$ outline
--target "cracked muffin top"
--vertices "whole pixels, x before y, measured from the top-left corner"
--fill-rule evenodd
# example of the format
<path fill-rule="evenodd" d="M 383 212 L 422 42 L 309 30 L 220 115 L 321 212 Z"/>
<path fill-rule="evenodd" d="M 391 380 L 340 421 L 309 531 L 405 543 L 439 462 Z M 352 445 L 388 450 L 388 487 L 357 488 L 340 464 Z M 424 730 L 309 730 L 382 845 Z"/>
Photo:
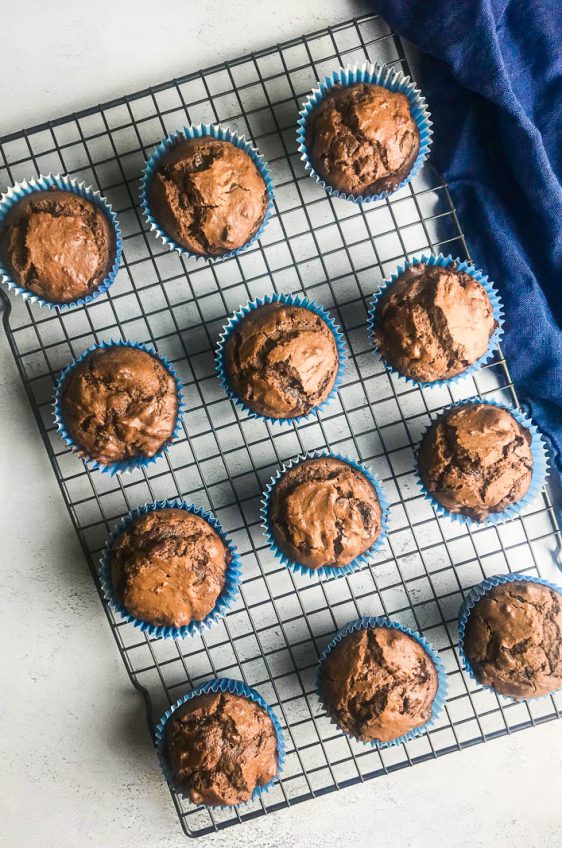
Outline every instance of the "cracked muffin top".
<path fill-rule="evenodd" d="M 246 697 L 226 692 L 204 694 L 194 697 L 176 710 L 166 724 L 166 751 L 173 778 L 180 788 L 187 792 L 194 803 L 213 805 L 235 805 L 250 799 L 255 788 L 267 784 L 275 777 L 278 767 L 277 736 L 271 718 L 263 707 Z"/>
<path fill-rule="evenodd" d="M 491 513 L 501 512 L 524 497 L 531 483 L 533 464 L 531 448 L 531 433 L 506 410 L 487 404 L 474 403 L 452 408 L 444 413 L 425 433 L 420 446 L 418 462 L 420 476 L 429 493 L 450 512 L 462 514 L 481 522 Z"/>
<path fill-rule="evenodd" d="M 424 724 L 430 719 L 438 685 L 438 678 L 434 663 L 421 644 L 403 631 L 381 627 L 373 627 L 354 632 L 344 637 L 328 655 L 322 666 L 320 678 L 320 690 L 326 710 L 344 731 L 364 741 L 378 740 L 382 742 L 391 741 Z"/>
<path fill-rule="evenodd" d="M 386 290 L 376 308 L 375 343 L 384 359 L 402 374 L 415 380 L 426 382 L 450 378 L 463 372 L 485 354 L 491 337 L 497 326 L 489 297 L 480 283 L 468 274 L 457 270 L 455 263 L 446 268 L 421 264 L 408 267 Z"/>
<path fill-rule="evenodd" d="M 318 105 L 312 110 L 307 120 L 305 140 L 310 160 L 316 172 L 334 189 L 356 196 L 365 196 L 394 190 L 408 175 L 418 155 L 420 144 L 419 132 L 411 111 L 410 101 L 406 95 L 372 84 L 359 83 L 348 86 L 334 86 Z"/>
<path fill-rule="evenodd" d="M 371 547 L 380 535 L 382 527 L 382 512 L 376 490 L 365 475 L 347 463 L 332 457 L 306 459 L 287 470 L 276 484 L 271 496 L 269 518 L 273 535 L 280 550 L 291 560 L 313 569 L 324 566 L 341 567 L 348 564 Z"/>
<path fill-rule="evenodd" d="M 203 518 L 179 508 L 163 508 L 140 516 L 114 540 L 111 551 L 111 574 L 116 596 L 132 616 L 157 626 L 181 627 L 203 619 L 213 610 L 225 585 L 227 567 L 231 560 L 230 551 L 216 530 Z"/>
<path fill-rule="evenodd" d="M 142 457 L 153 457 L 171 437 L 175 428 L 178 412 L 178 398 L 175 380 L 160 360 L 143 350 L 126 346 L 116 346 L 93 351 L 68 374 L 62 390 L 61 411 L 65 427 L 75 444 L 87 457 L 106 464 Z"/>
<path fill-rule="evenodd" d="M 181 141 L 161 158 L 148 187 L 148 199 L 151 212 L 162 228 L 177 244 L 196 255 L 220 256 L 242 247 L 256 234 L 264 219 L 268 203 L 268 195 L 264 178 L 248 153 L 229 142 L 206 137 Z"/>
<path fill-rule="evenodd" d="M 310 309 L 272 302 L 253 309 L 232 329 L 226 342 L 224 358 L 226 375 L 233 391 L 254 412 L 268 417 L 287 419 L 305 415 L 324 401 L 331 392 L 337 376 L 339 364 L 338 350 L 333 333 L 324 320 Z"/>
<path fill-rule="evenodd" d="M 6 216 L 0 239 L 0 253 L 7 269 L 16 283 L 52 303 L 68 303 L 91 294 L 103 283 L 116 259 L 116 243 L 114 229 L 107 215 L 92 202 L 70 192 L 53 189 L 42 191 L 32 192 L 13 206 Z"/>
<path fill-rule="evenodd" d="M 525 698 L 542 696 L 562 687 L 562 596 L 546 586 L 526 581 L 516 581 L 495 586 L 480 599 L 472 610 L 467 621 L 463 643 L 463 650 L 478 681 L 497 690 L 501 694 L 518 698 Z"/>

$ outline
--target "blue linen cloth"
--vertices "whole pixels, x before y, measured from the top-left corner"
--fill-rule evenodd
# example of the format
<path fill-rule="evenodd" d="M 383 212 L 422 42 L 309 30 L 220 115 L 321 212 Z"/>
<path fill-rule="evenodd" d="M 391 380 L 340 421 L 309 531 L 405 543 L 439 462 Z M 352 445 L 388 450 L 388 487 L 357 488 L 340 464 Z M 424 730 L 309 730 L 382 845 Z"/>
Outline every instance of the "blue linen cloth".
<path fill-rule="evenodd" d="M 421 48 L 421 81 L 435 125 L 431 161 L 446 177 L 474 262 L 489 274 L 502 295 L 506 316 L 504 351 L 519 395 L 550 443 L 553 464 L 562 475 L 562 4 L 557 0 L 372 0 L 372 5 L 394 30 Z"/>

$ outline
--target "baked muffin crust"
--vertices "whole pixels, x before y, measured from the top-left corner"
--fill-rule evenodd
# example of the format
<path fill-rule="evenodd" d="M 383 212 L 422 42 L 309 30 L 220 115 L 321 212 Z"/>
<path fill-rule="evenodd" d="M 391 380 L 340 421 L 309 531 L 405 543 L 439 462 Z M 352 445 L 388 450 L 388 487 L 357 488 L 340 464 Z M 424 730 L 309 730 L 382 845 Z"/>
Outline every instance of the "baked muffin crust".
<path fill-rule="evenodd" d="M 205 137 L 180 141 L 162 157 L 148 186 L 148 199 L 151 213 L 168 235 L 179 245 L 195 254 L 213 256 L 224 255 L 245 245 L 256 233 L 264 220 L 268 203 L 268 194 L 264 179 L 258 168 L 247 152 L 227 141 Z"/>
<path fill-rule="evenodd" d="M 356 631 L 344 637 L 328 655 L 322 667 L 320 683 L 322 698 L 328 712 L 343 730 L 364 741 L 378 740 L 384 742 L 393 740 L 424 724 L 430 719 L 438 685 L 437 671 L 430 657 L 420 643 L 403 631 L 382 627 L 373 627 Z"/>
<path fill-rule="evenodd" d="M 178 628 L 203 619 L 212 611 L 225 586 L 227 569 L 231 559 L 230 551 L 216 530 L 202 517 L 179 508 L 163 508 L 141 515 L 124 529 L 114 541 L 111 550 L 111 574 L 116 596 L 131 615 L 156 626 L 172 626 Z"/>
<path fill-rule="evenodd" d="M 521 698 L 542 696 L 562 687 L 562 596 L 547 586 L 526 581 L 515 581 L 494 586 L 475 605 L 467 620 L 463 642 L 463 650 L 479 682 L 494 688 L 503 695 Z"/>
<path fill-rule="evenodd" d="M 337 345 L 332 331 L 321 317 L 308 308 L 271 302 L 253 309 L 232 329 L 225 344 L 224 359 L 226 375 L 232 390 L 254 412 L 268 417 L 288 419 L 307 414 L 325 400 L 331 392 L 337 376 L 339 365 Z"/>
<path fill-rule="evenodd" d="M 489 297 L 481 284 L 467 273 L 458 271 L 455 263 L 445 268 L 422 263 L 409 267 L 386 289 L 376 308 L 375 343 L 384 359 L 403 375 L 422 382 L 448 379 L 461 373 L 480 359 L 487 351 L 490 339 L 497 326 Z"/>
<path fill-rule="evenodd" d="M 66 303 L 91 295 L 104 281 L 112 269 L 116 256 L 116 241 L 114 231 L 109 219 L 100 208 L 86 198 L 59 189 L 51 189 L 31 193 L 14 205 L 7 214 L 0 237 L 0 250 L 4 263 L 16 283 L 52 303 Z"/>
<path fill-rule="evenodd" d="M 214 805 L 235 805 L 250 799 L 255 788 L 266 784 L 276 776 L 278 765 L 277 738 L 271 719 L 264 708 L 247 698 L 227 692 L 201 694 L 188 701 L 174 712 L 166 724 L 166 752 L 173 776 L 178 785 L 187 792 L 194 803 Z"/>
<path fill-rule="evenodd" d="M 175 380 L 158 358 L 140 349 L 127 346 L 114 346 L 94 350 L 71 370 L 62 388 L 61 412 L 65 427 L 73 441 L 87 457 L 106 464 L 142 457 L 153 457 L 173 435 L 178 415 L 178 395 Z"/>
<path fill-rule="evenodd" d="M 314 569 L 324 566 L 342 567 L 370 548 L 382 531 L 382 511 L 375 488 L 364 474 L 347 463 L 332 457 L 306 459 L 287 470 L 276 484 L 271 495 L 269 519 L 275 541 L 281 551 L 291 560 Z"/>
<path fill-rule="evenodd" d="M 464 514 L 477 521 L 483 521 L 489 514 L 501 512 L 524 497 L 528 490 L 532 479 L 533 461 L 531 449 L 531 433 L 516 420 L 507 410 L 487 404 L 473 403 L 451 408 L 432 424 L 423 437 L 419 450 L 418 463 L 420 476 L 429 493 L 451 512 Z"/>
<path fill-rule="evenodd" d="M 307 120 L 305 140 L 310 160 L 316 172 L 333 188 L 354 196 L 366 196 L 394 190 L 409 174 L 418 155 L 420 144 L 419 132 L 411 111 L 410 101 L 406 95 L 372 84 L 358 83 L 347 86 L 334 86 L 311 112 Z"/>

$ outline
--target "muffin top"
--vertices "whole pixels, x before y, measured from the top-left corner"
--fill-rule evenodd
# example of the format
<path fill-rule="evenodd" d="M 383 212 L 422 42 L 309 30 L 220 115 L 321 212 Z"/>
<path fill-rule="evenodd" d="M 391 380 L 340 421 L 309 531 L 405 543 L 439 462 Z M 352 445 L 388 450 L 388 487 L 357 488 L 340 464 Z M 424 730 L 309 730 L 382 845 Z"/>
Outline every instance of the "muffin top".
<path fill-rule="evenodd" d="M 233 391 L 253 412 L 270 417 L 287 419 L 305 415 L 325 400 L 331 392 L 337 376 L 339 364 L 338 351 L 334 335 L 324 320 L 310 309 L 272 302 L 253 309 L 232 329 L 226 342 L 224 357 L 226 375 Z"/>
<path fill-rule="evenodd" d="M 372 84 L 359 83 L 346 86 L 334 86 L 311 112 L 307 120 L 305 141 L 310 160 L 316 172 L 331 186 L 340 191 L 357 196 L 377 194 L 395 189 L 408 175 L 418 155 L 420 144 L 419 132 L 411 111 L 410 101 L 406 95 Z"/>
<path fill-rule="evenodd" d="M 291 560 L 316 570 L 323 566 L 342 567 L 370 548 L 379 536 L 382 528 L 382 512 L 376 490 L 364 474 L 349 464 L 333 457 L 324 457 L 305 460 L 286 471 L 275 486 L 270 498 L 269 519 L 273 535 L 280 550 Z"/>
<path fill-rule="evenodd" d="M 76 445 L 87 457 L 106 464 L 142 457 L 153 457 L 171 437 L 175 428 L 178 412 L 178 398 L 175 380 L 159 359 L 142 350 L 126 346 L 116 346 L 93 351 L 71 370 L 64 383 L 61 400 L 61 413 L 67 431 Z"/>
<path fill-rule="evenodd" d="M 116 256 L 116 241 L 112 224 L 104 212 L 89 200 L 66 191 L 52 189 L 33 192 L 15 204 L 6 215 L 0 238 L 0 253 L 5 266 L 16 283 L 50 302 L 65 303 L 90 295 L 101 285 L 113 266 Z"/>
<path fill-rule="evenodd" d="M 501 694 L 518 698 L 542 696 L 562 687 L 562 596 L 545 585 L 524 581 L 516 581 L 495 586 L 480 599 L 470 613 L 465 630 L 463 649 L 477 679 L 482 684 L 493 687 Z"/>
<path fill-rule="evenodd" d="M 254 701 L 239 695 L 224 692 L 204 694 L 194 697 L 176 710 L 166 724 L 166 752 L 174 779 L 196 804 L 222 805 L 235 805 L 250 799 L 255 788 L 267 784 L 276 776 L 278 765 L 276 732 L 268 712 Z"/>
<path fill-rule="evenodd" d="M 531 449 L 531 434 L 507 410 L 486 404 L 473 403 L 452 408 L 444 413 L 425 433 L 420 446 L 418 461 L 420 476 L 429 493 L 450 512 L 463 514 L 477 521 L 483 520 L 491 513 L 501 512 L 524 497 L 531 483 L 533 463 Z"/>
<path fill-rule="evenodd" d="M 354 632 L 344 637 L 329 654 L 322 666 L 320 680 L 321 696 L 327 711 L 344 731 L 364 741 L 378 740 L 384 743 L 393 740 L 424 724 L 431 718 L 433 702 L 438 689 L 438 678 L 434 663 L 420 643 L 403 631 L 381 627 L 374 627 Z"/>
<path fill-rule="evenodd" d="M 486 353 L 490 338 L 497 326 L 489 297 L 481 284 L 468 274 L 457 270 L 455 263 L 446 268 L 421 264 L 409 267 L 387 288 L 376 308 L 375 342 L 383 357 L 401 373 L 415 380 L 426 382 L 449 378 L 461 373 Z"/>
<path fill-rule="evenodd" d="M 195 254 L 214 256 L 223 255 L 241 247 L 251 239 L 262 224 L 268 206 L 268 195 L 264 178 L 248 153 L 229 142 L 206 137 L 181 141 L 161 158 L 148 187 L 148 198 L 151 212 L 162 228 L 176 243 Z"/>
<path fill-rule="evenodd" d="M 116 596 L 130 614 L 138 619 L 155 625 L 179 627 L 204 619 L 212 610 L 225 586 L 226 571 L 231 558 L 230 551 L 214 528 L 202 517 L 177 508 L 163 508 L 142 515 L 124 529 L 114 542 L 111 551 L 111 574 Z"/>

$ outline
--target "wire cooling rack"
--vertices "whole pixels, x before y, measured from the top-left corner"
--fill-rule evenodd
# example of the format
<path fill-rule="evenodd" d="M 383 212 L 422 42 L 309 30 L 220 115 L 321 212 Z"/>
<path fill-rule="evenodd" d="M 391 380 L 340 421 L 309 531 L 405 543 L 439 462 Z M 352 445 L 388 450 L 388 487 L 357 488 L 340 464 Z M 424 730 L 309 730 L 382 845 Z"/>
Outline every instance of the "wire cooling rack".
<path fill-rule="evenodd" d="M 123 265 L 109 294 L 85 308 L 57 314 L 5 294 L 4 326 L 67 506 L 96 582 L 98 556 L 115 521 L 146 501 L 181 496 L 214 512 L 243 555 L 244 577 L 239 602 L 226 618 L 200 639 L 152 640 L 105 609 L 131 681 L 145 696 L 150 729 L 172 701 L 213 675 L 240 678 L 258 689 L 276 711 L 285 728 L 288 754 L 282 781 L 260 801 L 239 810 L 216 811 L 194 807 L 171 792 L 184 832 L 193 837 L 350 785 L 555 718 L 562 708 L 561 696 L 517 704 L 482 689 L 460 671 L 456 642 L 456 618 L 464 594 L 485 576 L 517 570 L 554 578 L 560 533 L 547 491 L 520 518 L 503 526 L 471 530 L 437 518 L 414 486 L 412 448 L 431 416 L 454 400 L 474 395 L 517 403 L 506 364 L 499 351 L 491 364 L 453 387 L 420 390 L 390 376 L 368 345 L 366 305 L 384 277 L 403 260 L 430 251 L 469 255 L 446 185 L 430 166 L 391 199 L 362 206 L 328 197 L 304 171 L 296 150 L 296 121 L 301 102 L 316 81 L 341 64 L 377 60 L 408 69 L 401 43 L 379 17 L 366 16 L 0 139 L 0 187 L 50 171 L 70 174 L 98 187 L 116 209 L 124 235 Z M 222 122 L 253 139 L 271 166 L 276 188 L 276 211 L 258 245 L 236 258 L 222 263 L 196 262 L 169 252 L 144 227 L 138 208 L 139 177 L 146 156 L 163 136 L 189 122 Z M 51 409 L 54 381 L 60 369 L 92 343 L 122 337 L 150 343 L 171 360 L 185 384 L 188 408 L 181 437 L 166 456 L 148 469 L 120 478 L 89 471 L 65 446 L 54 428 Z M 228 314 L 247 300 L 274 291 L 301 291 L 328 307 L 344 328 L 353 357 L 339 394 L 319 418 L 300 426 L 269 426 L 237 412 L 224 394 L 214 373 L 213 349 Z M 381 752 L 346 738 L 330 723 L 320 708 L 312 685 L 318 656 L 338 627 L 362 615 L 385 615 L 422 631 L 438 650 L 448 672 L 449 697 L 440 722 L 425 737 Z M 348 577 L 329 581 L 299 577 L 278 564 L 266 547 L 259 523 L 259 494 L 279 465 L 301 452 L 327 446 L 370 464 L 383 480 L 392 507 L 388 543 L 373 563 Z"/>

